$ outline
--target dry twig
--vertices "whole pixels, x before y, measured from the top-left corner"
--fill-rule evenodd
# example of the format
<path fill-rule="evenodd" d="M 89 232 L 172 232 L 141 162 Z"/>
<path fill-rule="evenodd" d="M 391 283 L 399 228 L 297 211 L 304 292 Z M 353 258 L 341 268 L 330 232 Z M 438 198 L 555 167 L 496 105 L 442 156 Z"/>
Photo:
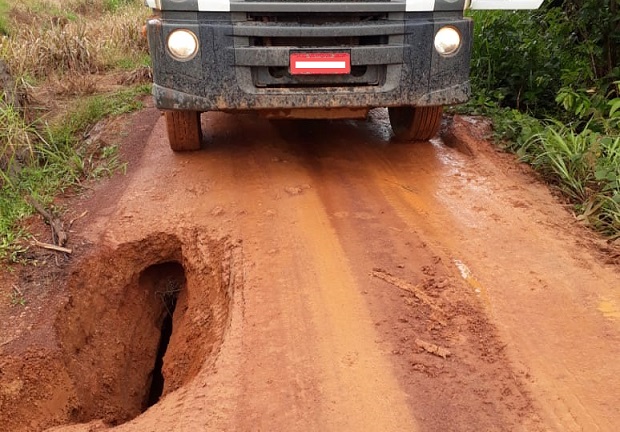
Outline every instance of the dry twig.
<path fill-rule="evenodd" d="M 88 214 L 88 210 L 86 210 L 78 216 L 70 220 L 69 224 L 68 225 L 69 229 L 71 229 L 74 223 L 78 220 L 84 217 Z"/>
<path fill-rule="evenodd" d="M 68 237 L 65 231 L 61 220 L 55 217 L 49 212 L 37 201 L 31 196 L 26 196 L 26 201 L 33 206 L 38 213 L 42 215 L 47 222 L 51 226 L 52 232 L 52 237 L 55 244 L 62 247 L 67 243 Z"/>
<path fill-rule="evenodd" d="M 61 252 L 69 254 L 72 254 L 72 249 L 59 246 L 52 244 L 41 242 L 33 238 L 32 244 L 35 246 L 50 250 L 56 251 L 57 252 Z"/>

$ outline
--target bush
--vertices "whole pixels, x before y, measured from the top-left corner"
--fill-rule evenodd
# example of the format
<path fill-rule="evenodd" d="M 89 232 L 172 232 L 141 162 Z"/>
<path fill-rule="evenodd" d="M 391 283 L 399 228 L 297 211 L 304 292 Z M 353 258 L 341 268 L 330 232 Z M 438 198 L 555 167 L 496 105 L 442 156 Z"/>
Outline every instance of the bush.
<path fill-rule="evenodd" d="M 483 93 L 497 104 L 530 112 L 540 117 L 548 115 L 565 115 L 554 101 L 561 89 L 567 89 L 601 99 L 607 99 L 620 96 L 613 82 L 620 80 L 618 61 L 620 46 L 620 14 L 615 11 L 619 3 L 615 0 L 582 0 L 567 0 L 560 2 L 551 2 L 538 11 L 481 11 L 472 13 L 475 23 L 475 39 L 472 66 L 472 83 L 475 93 Z"/>
<path fill-rule="evenodd" d="M 513 151 L 523 160 L 530 163 L 571 199 L 580 219 L 613 238 L 620 236 L 620 69 L 620 0 L 556 0 L 546 3 L 540 10 L 512 12 L 498 11 L 474 12 L 475 36 L 472 64 L 472 100 L 469 105 L 471 110 L 492 115 L 497 136 L 506 148 Z"/>

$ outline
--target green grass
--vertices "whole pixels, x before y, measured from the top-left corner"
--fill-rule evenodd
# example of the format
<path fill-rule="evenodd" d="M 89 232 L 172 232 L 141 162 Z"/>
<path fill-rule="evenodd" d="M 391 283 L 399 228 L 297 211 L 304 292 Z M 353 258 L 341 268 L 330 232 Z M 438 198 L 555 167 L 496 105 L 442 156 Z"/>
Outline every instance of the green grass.
<path fill-rule="evenodd" d="M 33 151 L 32 144 L 33 127 L 26 122 L 19 111 L 11 105 L 5 105 L 3 97 L 0 101 L 0 169 L 0 184 L 6 182 L 11 183 L 11 176 L 14 171 L 17 158 L 23 158 L 31 155 Z"/>
<path fill-rule="evenodd" d="M 132 0 L 104 0 L 104 7 L 107 11 L 111 12 L 115 12 L 119 9 L 126 6 L 130 5 L 135 2 Z"/>
<path fill-rule="evenodd" d="M 614 136 L 598 133 L 587 127 L 579 131 L 558 122 L 549 122 L 544 130 L 531 136 L 520 149 L 521 159 L 532 164 L 534 168 L 541 172 L 557 186 L 575 205 L 575 210 L 580 220 L 612 238 L 620 238 L 620 133 Z"/>
<path fill-rule="evenodd" d="M 50 3 L 44 0 L 23 0 L 19 2 L 0 0 L 0 37 L 0 58 L 7 63 L 18 88 L 19 95 L 24 97 L 24 106 L 19 109 L 0 99 L 0 260 L 17 261 L 24 252 L 25 238 L 29 235 L 19 226 L 22 220 L 34 212 L 24 198 L 31 196 L 47 206 L 55 196 L 70 188 L 78 191 L 85 180 L 108 175 L 125 167 L 119 157 L 118 143 L 104 146 L 97 142 L 85 142 L 84 135 L 93 125 L 107 117 L 121 114 L 142 108 L 138 97 L 150 92 L 150 85 L 129 87 L 119 92 L 83 97 L 101 91 L 93 83 L 103 74 L 115 71 L 139 72 L 149 64 L 146 42 L 140 33 L 140 27 L 148 13 L 141 0 L 71 0 Z M 41 116 L 59 109 L 53 102 L 55 98 L 62 99 L 62 111 L 52 120 L 46 121 Z M 28 96 L 36 93 L 50 95 L 50 101 L 45 98 L 32 105 Z"/>
<path fill-rule="evenodd" d="M 7 0 L 0 0 L 0 36 L 4 35 L 8 35 L 10 30 L 9 27 L 9 19 L 8 14 L 10 9 Z"/>
<path fill-rule="evenodd" d="M 67 114 L 61 122 L 56 122 L 55 126 L 51 127 L 50 134 L 53 142 L 63 142 L 71 144 L 76 140 L 76 133 L 84 131 L 89 126 L 110 115 L 120 115 L 141 108 L 142 104 L 136 100 L 136 96 L 143 94 L 148 94 L 150 90 L 150 85 L 143 85 L 127 90 L 123 90 L 111 95 L 98 95 L 90 97 L 80 101 L 75 109 Z"/>
<path fill-rule="evenodd" d="M 70 21 L 76 21 L 78 17 L 74 12 L 68 9 L 46 1 L 35 0 L 24 1 L 24 5 L 30 8 L 30 11 L 35 14 L 44 17 L 65 18 Z"/>
<path fill-rule="evenodd" d="M 29 195 L 48 206 L 55 196 L 70 188 L 79 190 L 85 180 L 108 175 L 125 167 L 119 157 L 118 143 L 104 146 L 96 142 L 84 142 L 84 134 L 96 123 L 107 117 L 121 114 L 141 108 L 138 96 L 149 93 L 150 85 L 133 86 L 112 94 L 83 95 L 98 91 L 97 86 L 88 87 L 94 79 L 109 71 L 139 71 L 150 64 L 144 39 L 140 34 L 140 27 L 148 13 L 141 0 L 70 0 L 53 4 L 44 0 L 23 0 L 19 2 L 0 0 L 0 37 L 0 58 L 8 65 L 25 105 L 19 109 L 0 99 L 0 260 L 18 261 L 24 250 L 27 234 L 19 223 L 34 211 L 24 198 Z M 36 93 L 38 86 L 46 89 L 41 93 L 61 98 L 67 109 L 52 120 L 45 121 L 41 116 L 48 112 L 58 112 L 58 107 L 47 105 L 45 100 L 37 102 L 37 106 L 30 105 L 29 95 Z M 72 84 L 66 88 L 55 83 Z"/>
<path fill-rule="evenodd" d="M 110 174 L 124 167 L 118 156 L 118 145 L 99 148 L 86 147 L 82 142 L 82 136 L 90 127 L 106 117 L 118 115 L 140 109 L 142 105 L 138 97 L 149 93 L 150 85 L 141 85 L 112 94 L 94 96 L 81 100 L 63 116 L 50 125 L 36 124 L 26 126 L 32 138 L 32 161 L 22 165 L 11 176 L 7 169 L 0 170 L 3 179 L 0 183 L 0 260 L 16 261 L 24 250 L 23 241 L 27 235 L 19 227 L 19 222 L 33 213 L 33 208 L 24 200 L 25 196 L 31 196 L 46 205 L 52 201 L 54 196 L 72 187 L 79 188 L 83 181 Z"/>
<path fill-rule="evenodd" d="M 132 71 L 142 67 L 151 66 L 151 56 L 147 53 L 131 58 L 125 57 L 117 59 L 112 65 L 112 68 L 127 71 Z"/>
<path fill-rule="evenodd" d="M 515 153 L 520 160 L 529 164 L 566 197 L 572 204 L 577 219 L 611 239 L 620 238 L 620 131 L 618 127 L 619 112 L 612 112 L 614 103 L 610 103 L 610 111 L 594 120 L 567 125 L 557 120 L 541 120 L 515 109 L 501 108 L 491 103 L 474 98 L 468 104 L 456 110 L 460 112 L 486 115 L 493 119 L 495 139 L 503 149 Z"/>
<path fill-rule="evenodd" d="M 12 306 L 24 306 L 28 303 L 25 297 L 21 291 L 18 291 L 15 287 L 12 292 L 9 295 L 10 301 Z"/>

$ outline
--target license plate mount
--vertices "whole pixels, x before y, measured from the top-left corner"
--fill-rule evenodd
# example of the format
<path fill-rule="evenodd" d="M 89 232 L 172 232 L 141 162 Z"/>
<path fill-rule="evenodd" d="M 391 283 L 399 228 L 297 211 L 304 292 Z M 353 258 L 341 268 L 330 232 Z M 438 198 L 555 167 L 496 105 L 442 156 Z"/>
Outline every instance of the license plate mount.
<path fill-rule="evenodd" d="M 290 71 L 291 75 L 343 75 L 350 74 L 351 68 L 350 53 L 346 52 L 296 52 L 290 54 Z"/>

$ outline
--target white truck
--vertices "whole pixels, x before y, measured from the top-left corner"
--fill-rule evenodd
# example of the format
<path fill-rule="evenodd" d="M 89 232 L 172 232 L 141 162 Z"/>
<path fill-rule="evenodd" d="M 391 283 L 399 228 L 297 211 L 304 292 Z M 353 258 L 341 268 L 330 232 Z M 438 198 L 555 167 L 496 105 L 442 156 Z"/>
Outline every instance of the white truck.
<path fill-rule="evenodd" d="M 536 9 L 543 0 L 145 0 L 154 16 L 147 21 L 147 32 L 152 59 L 154 80 L 153 90 L 156 106 L 165 112 L 170 146 L 175 151 L 198 150 L 202 139 L 200 113 L 210 111 L 243 112 L 254 111 L 270 117 L 308 118 L 364 118 L 372 107 L 388 107 L 391 126 L 397 138 L 408 140 L 427 140 L 436 134 L 440 125 L 443 106 L 465 102 L 470 95 L 469 70 L 472 40 L 472 21 L 464 16 L 464 9 Z"/>

